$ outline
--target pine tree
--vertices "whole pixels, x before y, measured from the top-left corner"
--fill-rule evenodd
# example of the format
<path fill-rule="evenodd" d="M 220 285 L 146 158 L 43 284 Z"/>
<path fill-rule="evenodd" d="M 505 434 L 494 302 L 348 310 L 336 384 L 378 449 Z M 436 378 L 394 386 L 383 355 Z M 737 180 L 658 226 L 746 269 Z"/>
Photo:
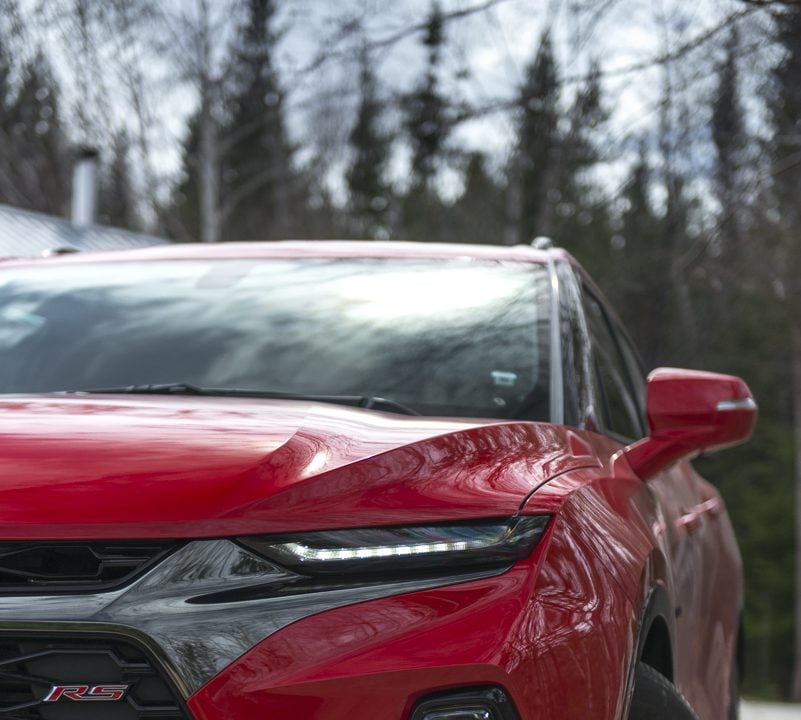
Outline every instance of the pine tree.
<path fill-rule="evenodd" d="M 783 58 L 773 72 L 777 94 L 771 106 L 774 133 L 773 142 L 774 157 L 773 188 L 781 220 L 777 229 L 781 242 L 778 251 L 777 269 L 786 293 L 785 307 L 791 340 L 791 370 L 793 407 L 792 418 L 795 440 L 796 484 L 796 551 L 795 661 L 792 679 L 791 698 L 801 702 L 801 229 L 801 204 L 798 199 L 801 186 L 801 164 L 798 160 L 799 139 L 801 139 L 801 7 L 792 4 L 776 15 L 778 39 L 785 52 Z"/>
<path fill-rule="evenodd" d="M 711 100 L 711 131 L 715 154 L 713 190 L 720 205 L 716 220 L 717 225 L 701 270 L 703 283 L 714 289 L 699 309 L 703 316 L 700 324 L 715 328 L 716 332 L 705 340 L 705 356 L 710 358 L 710 367 L 725 362 L 730 348 L 741 346 L 765 325 L 764 319 L 744 309 L 771 302 L 772 290 L 764 291 L 769 284 L 754 274 L 755 253 L 761 252 L 752 240 L 759 236 L 755 226 L 755 214 L 748 187 L 749 166 L 754 162 L 749 156 L 750 139 L 746 127 L 738 66 L 740 47 L 738 33 L 735 27 L 725 42 L 723 59 L 717 67 L 716 88 Z M 729 308 L 743 306 L 744 312 L 732 313 Z"/>
<path fill-rule="evenodd" d="M 608 113 L 604 106 L 600 81 L 601 73 L 598 64 L 594 62 L 591 66 L 586 83 L 579 88 L 569 114 L 569 130 L 567 135 L 561 142 L 560 165 L 565 168 L 570 176 L 568 181 L 574 182 L 581 171 L 596 164 L 600 160 L 595 138 L 608 118 Z"/>
<path fill-rule="evenodd" d="M 637 161 L 633 167 L 623 190 L 623 198 L 625 202 L 625 208 L 622 214 L 621 239 L 618 245 L 621 250 L 625 248 L 629 252 L 636 252 L 641 255 L 647 255 L 659 221 L 651 203 L 652 177 L 651 169 L 649 165 L 647 145 L 641 142 Z M 635 292 L 645 291 L 647 281 L 641 281 L 634 288 Z"/>
<path fill-rule="evenodd" d="M 127 133 L 119 130 L 114 136 L 111 161 L 102 176 L 99 189 L 99 219 L 102 224 L 129 229 L 134 229 L 138 225 L 138 221 L 131 178 L 129 161 L 130 143 Z"/>
<path fill-rule="evenodd" d="M 17 190 L 15 186 L 12 172 L 13 168 L 11 153 L 13 143 L 11 142 L 12 120 L 10 112 L 13 101 L 11 82 L 11 77 L 13 70 L 13 56 L 9 49 L 6 34 L 6 29 L 0 25 L 0 202 L 11 203 L 17 202 Z"/>
<path fill-rule="evenodd" d="M 538 235 L 548 235 L 553 233 L 553 214 L 550 209 L 560 198 L 559 189 L 553 186 L 558 163 L 559 145 L 560 86 L 550 33 L 546 31 L 542 38 L 534 60 L 529 65 L 519 98 L 519 113 L 518 149 L 512 173 L 512 182 L 520 183 L 516 193 L 518 206 L 511 209 L 517 229 L 518 241 L 526 242 Z"/>
<path fill-rule="evenodd" d="M 293 210 L 291 203 L 293 192 L 292 150 L 288 141 L 284 120 L 284 96 L 279 84 L 274 62 L 277 37 L 272 27 L 275 10 L 275 0 L 247 0 L 247 20 L 241 28 L 233 51 L 231 72 L 232 90 L 227 104 L 231 109 L 230 119 L 223 133 L 222 184 L 224 239 L 229 240 L 275 239 L 286 236 L 289 231 Z"/>
<path fill-rule="evenodd" d="M 60 121 L 57 87 L 48 63 L 41 52 L 22 68 L 19 86 L 6 101 L 0 151 L 4 159 L 4 181 L 0 187 L 0 201 L 30 209 L 60 215 L 65 213 L 69 196 L 68 170 L 69 166 L 67 143 Z"/>
<path fill-rule="evenodd" d="M 0 127 L 5 128 L 7 120 L 6 112 L 10 104 L 12 63 L 11 55 L 6 45 L 5 38 L 0 34 L 0 107 L 4 111 L 0 115 Z"/>
<path fill-rule="evenodd" d="M 720 219 L 721 252 L 731 261 L 741 257 L 744 250 L 745 232 L 743 177 L 747 136 L 740 94 L 737 60 L 739 53 L 739 43 L 736 31 L 732 31 L 726 46 L 726 56 L 718 71 L 718 81 L 712 107 L 712 134 L 717 156 L 715 175 L 716 192 L 722 208 Z"/>
<path fill-rule="evenodd" d="M 399 230 L 395 233 L 402 239 L 433 241 L 452 241 L 453 236 L 446 217 L 446 210 L 438 194 L 434 181 L 441 166 L 450 129 L 448 103 L 441 90 L 439 77 L 442 51 L 445 41 L 443 16 L 439 3 L 434 1 L 427 21 L 423 44 L 427 51 L 427 62 L 424 76 L 413 91 L 404 100 L 405 128 L 411 147 L 411 184 L 402 202 Z"/>
<path fill-rule="evenodd" d="M 381 129 L 381 103 L 377 94 L 376 81 L 367 51 L 363 51 L 360 64 L 360 102 L 357 114 L 357 120 L 349 138 L 352 155 L 352 160 L 346 174 L 346 180 L 349 192 L 349 210 L 354 220 L 357 233 L 365 237 L 374 238 L 386 234 L 386 220 L 391 198 L 391 189 L 385 178 L 390 152 L 390 139 Z"/>
<path fill-rule="evenodd" d="M 623 208 L 613 211 L 608 201 L 578 174 L 566 186 L 566 197 L 572 211 L 561 219 L 562 224 L 556 236 L 559 242 L 581 259 L 582 264 L 600 285 L 623 321 L 648 365 L 652 367 L 654 336 L 664 331 L 653 326 L 650 307 L 644 312 L 641 299 L 652 293 L 654 279 L 664 272 L 664 265 L 654 247 L 655 239 L 661 231 L 661 221 L 654 209 L 651 197 L 653 178 L 645 142 L 641 142 L 638 156 L 632 167 L 618 199 Z M 594 150 L 586 158 L 595 160 Z"/>
<path fill-rule="evenodd" d="M 182 145 L 181 173 L 179 182 L 173 191 L 170 204 L 164 211 L 162 222 L 169 237 L 180 242 L 198 241 L 201 237 L 200 195 L 198 159 L 199 149 L 199 112 L 188 120 L 186 135 Z"/>
<path fill-rule="evenodd" d="M 450 220 L 454 241 L 467 243 L 502 244 L 504 216 L 503 194 L 498 184 L 487 169 L 485 156 L 480 153 L 471 153 L 465 171 L 464 190 L 461 196 L 449 211 Z"/>
<path fill-rule="evenodd" d="M 593 63 L 586 83 L 580 87 L 569 110 L 566 132 L 557 134 L 557 163 L 551 175 L 551 183 L 548 190 L 543 222 L 559 243 L 585 259 L 588 265 L 603 268 L 608 265 L 610 249 L 610 214 L 607 201 L 593 185 L 591 170 L 601 161 L 596 141 L 609 115 L 603 105 L 599 67 Z"/>
<path fill-rule="evenodd" d="M 449 132 L 449 125 L 447 115 L 447 101 L 440 90 L 439 73 L 442 51 L 445 40 L 443 15 L 439 5 L 436 1 L 431 7 L 423 43 L 428 52 L 426 72 L 423 79 L 405 101 L 406 109 L 406 127 L 412 147 L 411 174 L 413 187 L 428 190 L 437 171 Z"/>
<path fill-rule="evenodd" d="M 774 130 L 773 146 L 776 169 L 774 176 L 774 190 L 785 218 L 785 225 L 798 228 L 801 223 L 801 205 L 798 201 L 798 192 L 801 185 L 801 165 L 787 161 L 797 157 L 801 130 L 801 67 L 801 8 L 793 7 L 777 16 L 778 38 L 786 52 L 784 58 L 774 72 L 778 94 L 771 107 Z"/>

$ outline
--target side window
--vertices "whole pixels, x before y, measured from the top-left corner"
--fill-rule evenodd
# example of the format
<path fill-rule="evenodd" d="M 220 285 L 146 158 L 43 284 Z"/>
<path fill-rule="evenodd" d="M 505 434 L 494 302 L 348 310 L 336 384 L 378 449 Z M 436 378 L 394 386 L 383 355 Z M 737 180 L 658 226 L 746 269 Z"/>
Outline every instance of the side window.
<path fill-rule="evenodd" d="M 640 417 L 645 418 L 646 390 L 645 372 L 639 355 L 634 348 L 628 338 L 624 333 L 618 332 L 614 334 L 618 340 L 619 346 L 632 383 L 632 387 Z"/>
<path fill-rule="evenodd" d="M 564 412 L 564 422 L 575 427 L 585 427 L 592 430 L 597 429 L 594 419 L 594 392 L 592 363 L 588 333 L 581 307 L 581 290 L 573 271 L 567 263 L 560 262 L 555 266 L 559 283 L 560 324 L 563 372 Z"/>
<path fill-rule="evenodd" d="M 585 289 L 584 300 L 585 311 L 593 345 L 593 352 L 601 395 L 601 407 L 604 426 L 607 431 L 621 438 L 629 440 L 643 437 L 643 431 L 639 403 L 633 395 L 631 381 L 609 321 L 600 303 Z"/>

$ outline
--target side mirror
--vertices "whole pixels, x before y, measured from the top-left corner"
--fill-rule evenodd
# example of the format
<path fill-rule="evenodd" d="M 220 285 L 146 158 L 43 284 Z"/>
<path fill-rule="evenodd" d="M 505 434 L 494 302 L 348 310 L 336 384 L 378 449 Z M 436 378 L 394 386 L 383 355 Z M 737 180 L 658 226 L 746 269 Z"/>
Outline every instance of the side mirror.
<path fill-rule="evenodd" d="M 646 408 L 649 426 L 649 436 L 633 444 L 622 451 L 631 469 L 640 477 L 645 479 L 663 470 L 676 461 L 693 456 L 705 451 L 714 451 L 745 442 L 752 434 L 757 419 L 757 406 L 746 383 L 738 377 L 697 371 L 665 368 L 659 368 L 648 376 Z"/>

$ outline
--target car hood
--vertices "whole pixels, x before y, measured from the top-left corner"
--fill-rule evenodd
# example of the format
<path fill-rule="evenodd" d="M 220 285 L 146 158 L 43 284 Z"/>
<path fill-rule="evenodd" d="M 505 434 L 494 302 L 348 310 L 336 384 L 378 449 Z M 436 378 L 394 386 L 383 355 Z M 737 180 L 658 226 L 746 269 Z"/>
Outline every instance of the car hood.
<path fill-rule="evenodd" d="M 320 403 L 224 398 L 42 395 L 0 399 L 0 539 L 200 537 L 464 519 L 513 515 L 536 485 L 558 472 L 587 464 L 588 459 L 566 427 L 544 424 L 409 417 Z"/>

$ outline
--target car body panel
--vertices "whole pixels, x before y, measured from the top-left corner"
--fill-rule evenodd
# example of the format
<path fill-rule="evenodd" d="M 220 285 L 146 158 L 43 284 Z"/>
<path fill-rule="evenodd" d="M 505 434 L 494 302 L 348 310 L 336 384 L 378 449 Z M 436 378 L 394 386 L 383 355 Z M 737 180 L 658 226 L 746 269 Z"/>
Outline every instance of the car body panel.
<path fill-rule="evenodd" d="M 3 539 L 130 538 L 194 538 L 508 516 L 514 515 L 537 482 L 592 462 L 567 428 L 546 424 L 416 418 L 326 404 L 294 401 L 183 397 L 48 396 L 0 399 L 0 501 L 3 507 Z"/>
<path fill-rule="evenodd" d="M 620 444 L 589 432 L 585 438 L 599 450 L 599 458 L 608 458 L 604 467 L 567 473 L 544 485 L 530 498 L 524 510 L 528 513 L 555 512 L 570 518 L 570 525 L 576 533 L 598 539 L 593 547 L 595 556 L 635 608 L 642 612 L 653 588 L 662 588 L 669 600 L 662 617 L 673 641 L 673 678 L 700 718 L 722 718 L 728 703 L 729 662 L 734 660 L 742 597 L 741 561 L 734 534 L 717 491 L 694 471 L 688 462 L 678 463 L 644 482 L 620 462 Z M 699 515 L 698 524 L 688 525 L 685 520 L 692 512 Z"/>
<path fill-rule="evenodd" d="M 558 717 L 562 720 L 622 717 L 625 705 L 625 680 L 635 640 L 636 615 L 631 602 L 593 559 L 593 550 L 569 526 L 570 519 L 557 517 L 546 539 L 532 556 L 499 577 L 350 606 L 305 619 L 272 635 L 190 698 L 189 706 L 198 720 L 233 717 L 250 720 L 269 714 L 321 720 L 387 720 L 404 717 L 416 700 L 424 693 L 472 684 L 493 684 L 507 689 L 524 718 Z"/>

